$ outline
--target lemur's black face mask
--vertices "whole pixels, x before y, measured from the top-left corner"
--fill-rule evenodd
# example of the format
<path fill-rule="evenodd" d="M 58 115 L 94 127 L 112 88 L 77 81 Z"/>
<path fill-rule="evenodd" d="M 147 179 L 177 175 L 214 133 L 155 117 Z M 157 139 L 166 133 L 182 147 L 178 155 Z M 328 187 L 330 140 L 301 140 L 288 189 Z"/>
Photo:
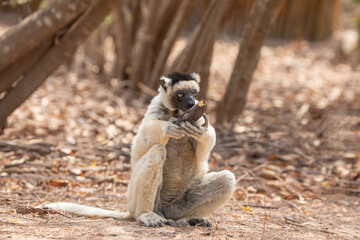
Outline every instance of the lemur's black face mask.
<path fill-rule="evenodd" d="M 190 74 L 173 73 L 168 76 L 172 78 L 164 78 L 166 77 L 160 79 L 160 84 L 163 89 L 167 94 L 171 107 L 177 110 L 185 111 L 189 109 L 195 105 L 196 101 L 196 97 L 198 96 L 199 80 L 196 80 L 197 78 Z M 182 76 L 176 76 L 180 74 Z M 182 79 L 178 79 L 181 77 Z"/>
<path fill-rule="evenodd" d="M 173 97 L 175 101 L 173 101 L 174 106 L 179 109 L 183 111 L 185 111 L 189 109 L 195 105 L 195 101 L 197 94 L 198 96 L 197 90 L 191 89 L 188 89 L 184 90 L 179 90 L 175 92 L 174 97 Z"/>

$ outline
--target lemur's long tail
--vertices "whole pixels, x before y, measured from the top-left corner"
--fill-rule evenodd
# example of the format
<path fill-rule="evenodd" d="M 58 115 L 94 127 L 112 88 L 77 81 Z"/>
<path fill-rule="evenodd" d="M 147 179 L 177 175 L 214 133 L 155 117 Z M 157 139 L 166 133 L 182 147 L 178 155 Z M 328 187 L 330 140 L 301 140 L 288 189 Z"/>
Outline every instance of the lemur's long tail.
<path fill-rule="evenodd" d="M 38 206 L 37 207 L 37 208 L 41 208 L 46 207 L 51 209 L 55 211 L 62 211 L 75 214 L 82 216 L 95 217 L 105 218 L 124 219 L 130 219 L 131 217 L 129 212 L 121 212 L 109 210 L 93 207 L 82 205 L 71 203 L 62 202 L 59 202 L 55 203 L 45 204 Z"/>

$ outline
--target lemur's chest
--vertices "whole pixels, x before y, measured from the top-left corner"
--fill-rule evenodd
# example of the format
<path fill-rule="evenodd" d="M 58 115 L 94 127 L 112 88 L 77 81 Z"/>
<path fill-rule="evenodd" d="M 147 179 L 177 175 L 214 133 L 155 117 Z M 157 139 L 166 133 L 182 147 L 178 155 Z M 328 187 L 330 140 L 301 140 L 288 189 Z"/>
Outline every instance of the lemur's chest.
<path fill-rule="evenodd" d="M 166 146 L 166 158 L 165 165 L 167 169 L 164 169 L 164 171 L 168 170 L 169 171 L 175 170 L 175 172 L 179 172 L 180 174 L 185 175 L 192 174 L 189 172 L 189 168 L 194 169 L 194 166 L 196 166 L 196 144 L 194 139 L 186 137 L 181 138 L 183 139 L 169 139 L 169 140 Z"/>
<path fill-rule="evenodd" d="M 161 198 L 163 203 L 169 203 L 174 200 L 178 197 L 182 195 L 185 190 L 187 189 L 198 172 L 196 166 L 196 152 L 194 140 L 186 137 L 179 140 L 174 139 L 170 139 L 166 146 L 166 160 L 163 169 L 163 181 L 161 193 Z"/>

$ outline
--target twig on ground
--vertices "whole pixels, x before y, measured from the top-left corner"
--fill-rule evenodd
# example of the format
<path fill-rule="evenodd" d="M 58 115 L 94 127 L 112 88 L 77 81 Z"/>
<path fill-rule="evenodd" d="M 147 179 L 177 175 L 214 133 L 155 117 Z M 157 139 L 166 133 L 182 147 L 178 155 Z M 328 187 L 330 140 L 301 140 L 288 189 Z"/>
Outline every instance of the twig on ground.
<path fill-rule="evenodd" d="M 28 161 L 23 158 L 22 159 L 14 161 L 10 164 L 4 164 L 4 168 L 10 168 L 19 166 L 26 163 Z"/>
<path fill-rule="evenodd" d="M 349 194 L 353 194 L 355 195 L 360 194 L 360 190 L 359 189 L 343 188 L 332 188 L 331 190 L 340 192 Z"/>
<path fill-rule="evenodd" d="M 230 149 L 234 151 L 243 147 L 241 146 L 246 143 L 249 144 L 257 144 L 272 148 L 274 148 L 285 152 L 289 152 L 297 155 L 303 158 L 309 162 L 307 164 L 313 163 L 315 160 L 314 158 L 306 154 L 301 150 L 298 148 L 293 148 L 285 146 L 281 146 L 275 143 L 266 141 L 260 141 L 256 139 L 252 138 L 244 140 L 233 138 L 232 141 L 219 142 L 216 146 L 214 150 L 216 152 L 223 153 L 229 152 L 229 148 Z"/>
<path fill-rule="evenodd" d="M 296 209 L 300 211 L 302 209 L 299 207 L 295 204 L 287 200 L 284 200 L 289 206 Z"/>
<path fill-rule="evenodd" d="M 284 216 L 284 219 L 287 221 L 298 223 L 301 223 L 301 221 L 288 217 Z"/>
<path fill-rule="evenodd" d="M 207 199 L 209 205 L 209 209 L 210 208 L 213 220 L 215 223 L 215 228 L 218 229 L 218 225 L 216 220 L 215 217 L 213 210 L 211 207 L 210 201 L 211 200 Z"/>
<path fill-rule="evenodd" d="M 55 213 L 63 216 L 67 218 L 72 218 L 68 213 L 67 215 L 65 211 L 64 213 L 62 212 L 53 210 L 52 208 L 44 207 L 40 208 L 40 209 L 49 211 L 48 212 L 48 217 L 50 220 L 50 212 L 55 212 Z"/>
<path fill-rule="evenodd" d="M 238 183 L 243 179 L 249 175 L 248 172 L 245 172 L 244 174 L 239 177 L 236 181 L 236 183 Z"/>
<path fill-rule="evenodd" d="M 291 152 L 300 156 L 307 160 L 311 163 L 315 161 L 312 157 L 307 155 L 300 150 L 301 149 L 296 148 L 292 148 L 284 146 L 281 146 L 271 142 L 263 141 L 254 140 L 250 140 L 246 142 L 249 143 L 254 143 L 270 147 L 278 149 L 283 151 L 290 152 Z"/>
<path fill-rule="evenodd" d="M 43 200 L 33 191 L 31 191 L 37 198 L 40 202 L 41 203 L 43 203 Z"/>
<path fill-rule="evenodd" d="M 305 228 L 309 230 L 322 232 L 325 233 L 333 234 L 337 234 L 337 233 L 332 231 L 321 229 L 310 227 L 307 226 L 300 223 L 296 223 L 300 221 L 298 221 L 294 220 L 296 221 L 290 220 L 290 218 L 285 217 L 285 223 L 296 226 Z"/>
<path fill-rule="evenodd" d="M 271 209 L 279 209 L 279 207 L 273 206 L 259 205 L 253 205 L 247 204 L 243 204 L 243 206 L 248 207 L 256 208 Z"/>
<path fill-rule="evenodd" d="M 260 168 L 266 164 L 264 163 L 261 164 L 251 169 L 245 171 L 247 172 L 242 175 L 237 179 L 237 183 L 239 183 L 241 180 L 250 175 L 254 177 L 255 176 L 257 175 L 252 172 L 255 171 L 259 169 Z"/>
<path fill-rule="evenodd" d="M 352 186 L 350 185 L 359 186 L 360 184 L 360 182 L 359 181 L 349 180 L 339 180 L 334 182 L 337 184 L 344 184 L 348 185 Z"/>
<path fill-rule="evenodd" d="M 52 151 L 51 146 L 52 148 L 51 144 L 43 143 L 45 144 L 41 144 L 23 145 L 19 145 L 11 144 L 6 142 L 0 141 L 0 151 L 5 152 L 19 150 L 31 151 L 39 153 L 45 155 L 50 154 Z"/>

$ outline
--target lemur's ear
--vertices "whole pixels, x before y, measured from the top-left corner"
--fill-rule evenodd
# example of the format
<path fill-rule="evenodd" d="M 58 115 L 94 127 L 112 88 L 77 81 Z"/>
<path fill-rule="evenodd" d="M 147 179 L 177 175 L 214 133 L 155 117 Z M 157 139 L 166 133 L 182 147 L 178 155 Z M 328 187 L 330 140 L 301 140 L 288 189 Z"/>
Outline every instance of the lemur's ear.
<path fill-rule="evenodd" d="M 196 73 L 192 73 L 190 74 L 198 84 L 199 82 L 200 84 L 200 75 Z"/>
<path fill-rule="evenodd" d="M 169 78 L 162 76 L 159 81 L 162 88 L 164 88 L 165 92 L 166 90 L 171 84 L 171 81 L 173 81 Z"/>

